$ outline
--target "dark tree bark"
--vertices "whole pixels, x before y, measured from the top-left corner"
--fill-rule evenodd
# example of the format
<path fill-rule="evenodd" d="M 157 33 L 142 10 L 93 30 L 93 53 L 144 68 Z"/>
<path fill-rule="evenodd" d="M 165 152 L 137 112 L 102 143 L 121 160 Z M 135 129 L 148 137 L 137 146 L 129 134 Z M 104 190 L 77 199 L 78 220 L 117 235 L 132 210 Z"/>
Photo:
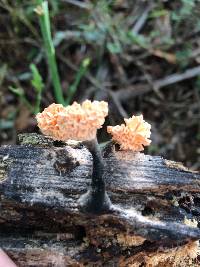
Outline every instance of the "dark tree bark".
<path fill-rule="evenodd" d="M 160 157 L 154 157 L 140 153 L 135 153 L 120 151 L 115 151 L 115 147 L 110 144 L 103 150 L 105 169 L 105 179 L 108 194 L 113 204 L 111 213 L 100 215 L 85 214 L 79 211 L 78 202 L 79 197 L 86 192 L 90 183 L 92 170 L 92 157 L 88 150 L 80 143 L 66 144 L 52 140 L 36 134 L 20 135 L 18 145 L 12 146 L 4 146 L 0 148 L 0 245 L 19 266 L 151 266 L 185 266 L 189 266 L 189 259 L 195 256 L 198 249 L 196 241 L 200 239 L 200 231 L 197 225 L 200 217 L 200 173 L 191 172 L 180 164 L 166 160 Z M 199 266 L 198 259 L 194 259 L 191 266 Z"/>

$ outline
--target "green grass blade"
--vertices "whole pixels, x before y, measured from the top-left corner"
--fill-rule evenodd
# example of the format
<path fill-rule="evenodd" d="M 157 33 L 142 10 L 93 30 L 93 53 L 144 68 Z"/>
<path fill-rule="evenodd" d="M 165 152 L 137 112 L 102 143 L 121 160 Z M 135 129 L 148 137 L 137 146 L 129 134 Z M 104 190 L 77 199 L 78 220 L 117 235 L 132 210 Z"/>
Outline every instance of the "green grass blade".
<path fill-rule="evenodd" d="M 53 85 L 56 102 L 60 103 L 64 105 L 65 103 L 63 93 L 61 86 L 60 79 L 58 72 L 58 69 L 55 55 L 55 51 L 51 34 L 50 23 L 50 19 L 48 6 L 48 2 L 44 1 L 38 0 L 38 4 L 41 5 L 36 8 L 36 12 L 39 16 L 39 21 L 42 35 L 46 54 L 51 75 L 51 77 Z"/>
<path fill-rule="evenodd" d="M 68 91 L 68 96 L 66 100 L 65 104 L 68 105 L 71 103 L 73 97 L 77 90 L 79 84 L 82 78 L 85 74 L 87 70 L 90 63 L 90 59 L 89 58 L 85 58 L 81 64 L 81 65 L 76 75 L 74 83 L 69 86 Z"/>

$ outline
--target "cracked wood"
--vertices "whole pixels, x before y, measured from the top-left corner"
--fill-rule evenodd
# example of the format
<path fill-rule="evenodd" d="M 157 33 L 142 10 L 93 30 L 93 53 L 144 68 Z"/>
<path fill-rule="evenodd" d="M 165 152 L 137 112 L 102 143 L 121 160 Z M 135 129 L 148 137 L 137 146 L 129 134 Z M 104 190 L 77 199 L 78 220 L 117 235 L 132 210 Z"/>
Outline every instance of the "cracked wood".
<path fill-rule="evenodd" d="M 66 253 L 66 259 L 76 264 L 89 260 L 85 255 L 93 248 L 96 256 L 98 255 L 97 248 L 103 251 L 107 250 L 107 260 L 114 260 L 108 252 L 115 248 L 119 259 L 123 251 L 120 236 L 126 237 L 124 242 L 134 256 L 138 253 L 148 251 L 148 241 L 155 252 L 161 245 L 169 248 L 173 246 L 181 246 L 190 241 L 194 241 L 200 239 L 200 231 L 198 227 L 191 227 L 184 223 L 185 217 L 199 221 L 200 209 L 200 174 L 188 170 L 179 164 L 165 160 L 160 157 L 154 157 L 140 153 L 134 153 L 119 151 L 115 151 L 114 146 L 110 145 L 103 150 L 105 165 L 105 178 L 108 192 L 113 204 L 113 209 L 111 213 L 100 216 L 93 216 L 80 213 L 77 204 L 78 198 L 86 191 L 89 184 L 92 170 L 92 158 L 87 149 L 81 143 L 65 144 L 37 135 L 20 135 L 20 144 L 13 146 L 4 146 L 0 148 L 0 195 L 1 199 L 0 220 L 0 246 L 5 248 L 15 259 L 22 249 L 13 241 L 12 234 L 16 236 L 16 240 L 25 240 L 25 243 L 30 244 L 30 234 L 42 255 L 47 253 L 41 250 L 44 243 L 37 240 L 44 240 L 44 232 L 47 236 L 46 241 L 50 250 L 56 248 L 57 253 L 63 253 L 63 246 L 56 246 L 48 235 L 54 234 L 63 236 L 66 243 L 71 235 L 74 251 L 78 250 L 79 259 Z M 30 245 L 22 250 L 29 254 L 36 249 Z M 84 248 L 83 244 L 88 243 L 88 248 Z M 105 255 L 99 266 L 106 260 Z"/>

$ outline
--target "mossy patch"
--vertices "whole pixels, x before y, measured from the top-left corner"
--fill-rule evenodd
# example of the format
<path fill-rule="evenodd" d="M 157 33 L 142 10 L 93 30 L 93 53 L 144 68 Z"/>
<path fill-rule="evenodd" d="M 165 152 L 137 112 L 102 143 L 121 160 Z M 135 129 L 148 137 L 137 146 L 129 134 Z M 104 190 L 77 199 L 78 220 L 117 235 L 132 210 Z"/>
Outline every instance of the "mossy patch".
<path fill-rule="evenodd" d="M 18 144 L 22 145 L 26 145 L 39 146 L 46 147 L 53 146 L 53 142 L 54 142 L 51 138 L 45 137 L 45 136 L 34 133 L 27 133 L 25 134 L 19 134 L 18 137 Z"/>

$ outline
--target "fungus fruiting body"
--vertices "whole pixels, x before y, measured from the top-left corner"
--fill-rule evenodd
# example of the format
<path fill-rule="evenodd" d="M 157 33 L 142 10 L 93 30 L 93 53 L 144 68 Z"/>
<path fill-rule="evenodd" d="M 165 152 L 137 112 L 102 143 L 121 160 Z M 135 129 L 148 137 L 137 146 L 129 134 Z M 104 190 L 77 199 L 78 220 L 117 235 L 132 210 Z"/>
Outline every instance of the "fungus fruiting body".
<path fill-rule="evenodd" d="M 142 115 L 138 116 L 132 116 L 132 117 L 128 119 L 124 119 L 125 123 L 125 124 L 118 125 L 114 126 L 108 126 L 107 128 L 108 134 L 109 132 L 112 136 L 112 140 L 119 144 L 121 150 L 129 150 L 137 152 L 144 150 L 144 146 L 148 146 L 151 142 L 150 137 L 151 131 L 151 125 L 145 121 L 144 120 Z"/>
<path fill-rule="evenodd" d="M 93 158 L 93 169 L 91 186 L 85 194 L 81 196 L 78 202 L 81 210 L 85 212 L 98 214 L 108 212 L 111 206 L 111 202 L 105 190 L 105 183 L 103 175 L 104 173 L 104 166 L 102 157 L 96 137 L 97 129 L 101 128 L 108 113 L 108 104 L 103 101 L 96 101 L 92 102 L 86 99 L 81 105 L 75 102 L 72 105 L 65 107 L 59 104 L 52 104 L 41 113 L 37 114 L 36 118 L 40 129 L 42 133 L 56 140 L 63 141 L 71 140 L 83 141 L 83 143 L 91 153 Z"/>
<path fill-rule="evenodd" d="M 43 134 L 51 137 L 56 140 L 64 141 L 71 140 L 83 141 L 90 140 L 96 138 L 97 129 L 101 128 L 103 124 L 108 113 L 108 106 L 106 102 L 102 101 L 96 101 L 92 102 L 86 99 L 81 105 L 75 102 L 71 106 L 64 107 L 60 104 L 52 104 L 48 107 L 44 109 L 42 113 L 37 114 L 36 118 L 38 123 L 38 126 Z"/>
<path fill-rule="evenodd" d="M 105 190 L 104 171 L 104 166 L 102 157 L 96 137 L 97 131 L 103 124 L 108 113 L 108 104 L 103 101 L 96 101 L 92 102 L 86 99 L 81 105 L 75 102 L 72 105 L 65 107 L 59 104 L 52 104 L 41 113 L 37 114 L 36 118 L 40 129 L 42 133 L 56 140 L 62 141 L 73 140 L 82 141 L 91 153 L 93 158 L 93 166 L 92 181 L 89 189 L 85 194 L 81 196 L 78 202 L 81 210 L 90 213 L 101 213 L 108 212 L 111 207 L 111 202 Z M 115 142 L 119 143 L 122 150 L 142 151 L 144 147 L 150 144 L 150 124 L 144 121 L 142 115 L 138 116 L 133 116 L 129 119 L 125 119 L 125 124 L 114 126 L 108 126 L 107 131 L 111 133 Z"/>

